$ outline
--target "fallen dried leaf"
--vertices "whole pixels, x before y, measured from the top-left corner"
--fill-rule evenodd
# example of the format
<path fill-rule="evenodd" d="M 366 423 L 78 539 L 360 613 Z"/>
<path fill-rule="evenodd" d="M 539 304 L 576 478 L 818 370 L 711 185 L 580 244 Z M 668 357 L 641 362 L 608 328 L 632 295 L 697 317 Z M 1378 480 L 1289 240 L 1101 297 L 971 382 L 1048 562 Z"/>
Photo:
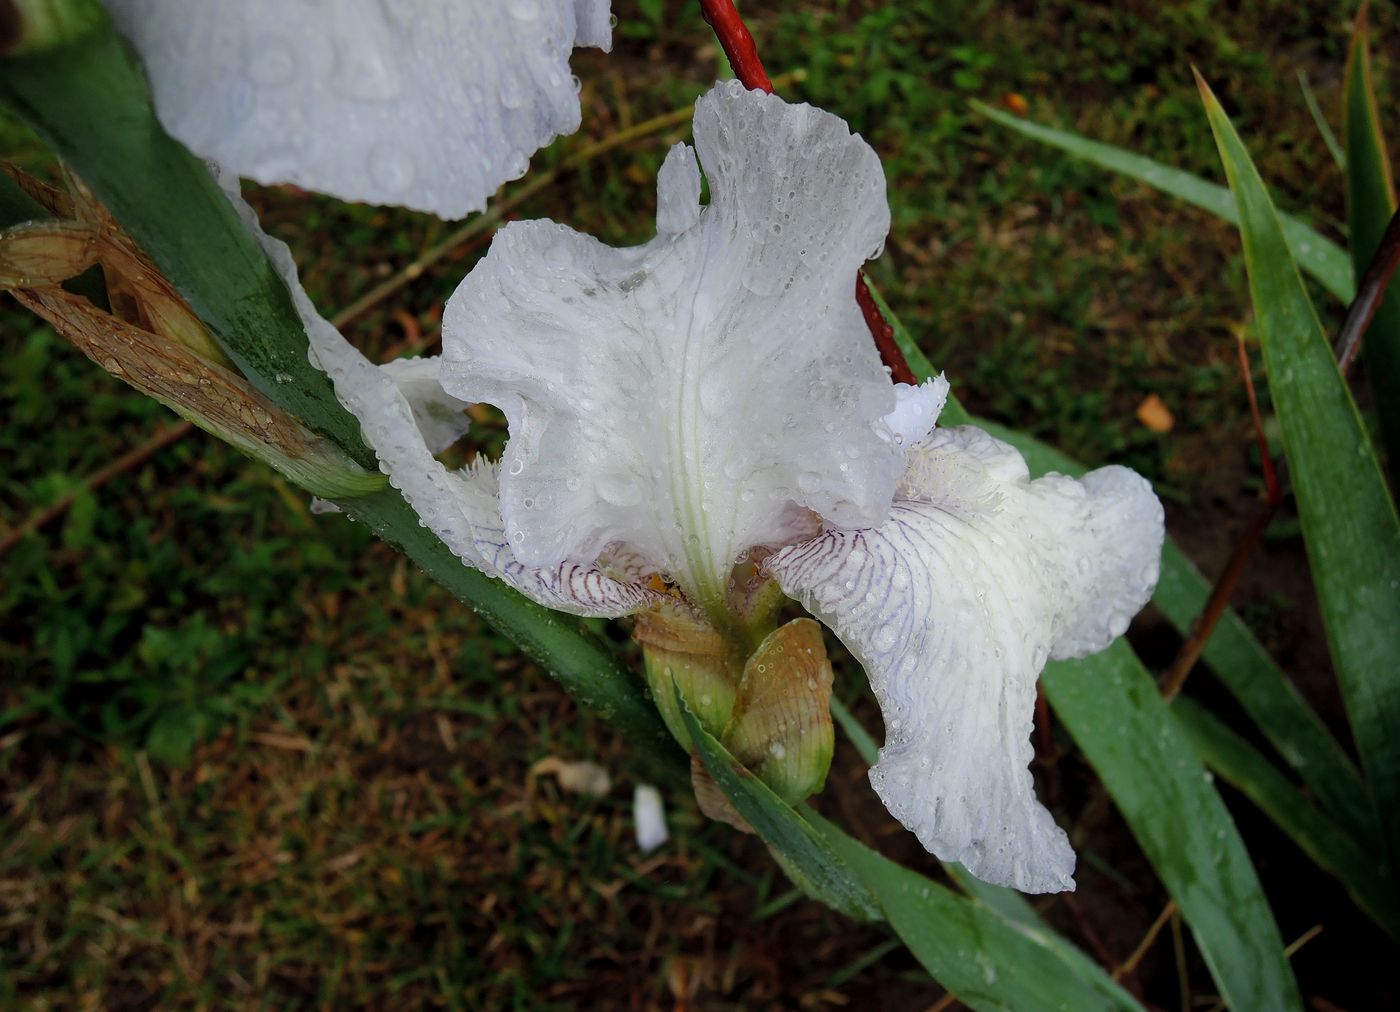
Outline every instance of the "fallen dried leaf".
<path fill-rule="evenodd" d="M 1155 433 L 1165 433 L 1171 431 L 1174 425 L 1174 417 L 1165 403 L 1156 393 L 1147 396 L 1139 405 L 1136 411 L 1136 417 L 1143 426 Z"/>
<path fill-rule="evenodd" d="M 1001 99 L 1001 104 L 1009 111 L 1018 116 L 1025 116 L 1029 111 L 1029 105 L 1024 96 L 1016 92 L 1010 92 L 1003 95 Z"/>
<path fill-rule="evenodd" d="M 548 757 L 535 763 L 528 772 L 531 779 L 545 775 L 553 775 L 564 790 L 589 797 L 603 797 L 609 793 L 612 785 L 610 776 L 604 768 L 590 761 L 568 761 L 553 757 Z"/>

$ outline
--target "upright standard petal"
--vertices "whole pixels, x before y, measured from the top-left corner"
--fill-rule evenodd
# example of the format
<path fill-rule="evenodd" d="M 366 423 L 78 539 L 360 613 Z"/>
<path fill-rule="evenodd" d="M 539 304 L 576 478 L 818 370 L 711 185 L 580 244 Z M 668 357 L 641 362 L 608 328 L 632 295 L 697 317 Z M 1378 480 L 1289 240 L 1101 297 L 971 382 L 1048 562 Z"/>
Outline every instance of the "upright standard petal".
<path fill-rule="evenodd" d="M 481 208 L 501 183 L 524 174 L 532 154 L 555 137 L 578 129 L 581 109 L 568 61 L 575 45 L 610 46 L 609 0 L 338 0 L 332 7 L 315 0 L 106 0 L 115 22 L 144 58 L 162 124 L 192 151 L 262 183 L 289 183 L 356 201 L 398 204 L 455 219 Z"/>
<path fill-rule="evenodd" d="M 566 562 L 545 566 L 524 565 L 512 553 L 501 522 L 496 465 L 487 461 L 452 471 L 434 456 L 466 431 L 465 403 L 443 391 L 437 381 L 438 359 L 410 359 L 376 367 L 319 314 L 299 283 L 295 264 L 287 245 L 263 233 L 250 207 L 238 195 L 236 178 L 225 176 L 220 180 L 234 206 L 284 280 L 307 332 L 312 361 L 330 376 L 338 399 L 359 420 L 364 437 L 377 454 L 381 469 L 421 519 L 463 562 L 502 580 L 546 607 L 585 616 L 614 617 L 629 614 L 653 603 L 659 596 L 640 582 L 624 582 L 605 573 L 599 566 Z"/>
<path fill-rule="evenodd" d="M 825 621 L 864 665 L 886 721 L 886 740 L 870 779 L 888 808 L 939 858 L 960 862 L 983 880 L 1035 893 L 1071 889 L 1074 857 L 1066 836 L 1036 799 L 1028 766 L 1036 679 L 1049 657 L 1079 656 L 1102 648 L 1123 632 L 1155 587 L 1164 532 L 1161 506 L 1145 480 L 1123 467 L 1103 468 L 1078 481 L 1056 474 L 1031 482 L 1020 454 L 976 428 L 937 430 L 913 451 L 889 520 L 876 530 L 834 531 L 776 554 L 767 565 L 784 589 Z"/>
<path fill-rule="evenodd" d="M 498 234 L 490 252 L 452 297 L 444 314 L 444 386 L 456 397 L 496 404 L 506 412 L 512 430 L 502 469 L 502 509 L 516 556 L 534 566 L 592 560 L 609 542 L 629 545 L 672 575 L 702 605 L 717 599 L 737 554 L 751 546 L 790 541 L 812 510 L 840 526 L 867 526 L 884 520 L 904 456 L 884 418 L 894 407 L 894 390 L 865 329 L 853 292 L 854 271 L 878 249 L 889 226 L 883 174 L 875 153 L 836 116 L 731 84 L 719 85 L 696 103 L 695 148 L 709 178 L 710 202 L 701 208 L 699 170 L 688 148 L 673 148 L 661 173 L 657 239 L 640 247 L 616 250 L 552 222 L 511 223 Z"/>

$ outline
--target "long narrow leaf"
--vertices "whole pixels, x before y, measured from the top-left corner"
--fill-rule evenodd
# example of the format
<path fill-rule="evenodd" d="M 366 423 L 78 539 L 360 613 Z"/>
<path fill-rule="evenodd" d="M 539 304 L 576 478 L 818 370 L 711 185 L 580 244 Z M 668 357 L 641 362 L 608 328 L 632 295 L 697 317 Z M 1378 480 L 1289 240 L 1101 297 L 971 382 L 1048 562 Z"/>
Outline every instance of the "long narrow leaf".
<path fill-rule="evenodd" d="M 1343 148 L 1325 117 L 1315 94 L 1303 69 L 1299 68 L 1297 73 L 1300 89 L 1309 112 L 1323 140 L 1337 167 L 1345 173 L 1346 167 L 1346 158 Z"/>
<path fill-rule="evenodd" d="M 1235 611 L 1227 610 L 1220 618 L 1201 656 L 1301 780 L 1317 797 L 1321 806 L 1374 854 L 1383 854 L 1379 826 L 1368 792 L 1352 760 Z M 1164 551 L 1161 576 L 1153 601 L 1182 634 L 1187 636 L 1209 597 L 1210 585 L 1176 545 L 1169 542 Z"/>
<path fill-rule="evenodd" d="M 1368 42 L 1368 5 L 1363 3 L 1357 14 L 1345 77 L 1343 121 L 1347 162 L 1347 202 L 1353 270 L 1358 285 L 1378 247 L 1387 223 L 1396 208 L 1395 186 L 1382 129 L 1371 72 Z M 1400 465 L 1400 290 L 1392 290 L 1377 310 L 1364 341 L 1363 358 L 1381 423 L 1381 431 L 1392 465 Z"/>
<path fill-rule="evenodd" d="M 1186 172 L 1114 146 L 1090 140 L 1074 133 L 1045 126 L 1016 117 L 974 100 L 973 109 L 1022 135 L 1065 151 L 1070 154 L 1133 179 L 1209 212 L 1233 224 L 1238 224 L 1237 211 L 1227 189 Z M 1344 302 L 1350 302 L 1356 290 L 1346 251 L 1303 222 L 1286 216 L 1280 216 L 1287 240 L 1299 263 L 1331 293 Z"/>
<path fill-rule="evenodd" d="M 1239 210 L 1251 291 L 1272 398 L 1278 414 L 1319 603 L 1364 770 L 1391 847 L 1400 842 L 1400 618 L 1400 521 L 1364 426 L 1294 264 L 1267 191 L 1237 133 L 1209 88 L 1201 81 L 1203 100 Z"/>
<path fill-rule="evenodd" d="M 1396 939 L 1400 940 L 1400 909 L 1396 903 L 1394 882 L 1386 869 L 1369 856 L 1344 829 L 1308 802 L 1263 756 L 1196 702 L 1186 697 L 1179 697 L 1171 703 L 1173 715 L 1211 769 L 1243 793 L 1308 854 L 1311 859 L 1346 885 L 1355 902 Z"/>
<path fill-rule="evenodd" d="M 1155 870 L 1182 910 L 1223 997 L 1235 1008 L 1301 1008 L 1301 1001 L 1283 951 L 1282 940 L 1247 851 L 1223 802 L 1207 781 L 1202 764 L 1173 721 L 1152 677 L 1123 640 L 1107 650 L 1082 660 L 1051 664 L 1041 678 L 1051 705 L 1103 781 Z M 922 378 L 932 371 L 926 358 L 882 302 L 913 372 Z M 955 425 L 973 420 L 952 397 L 939 421 Z M 1022 451 L 1039 449 L 1028 437 L 1018 436 L 1013 441 Z M 997 427 L 986 427 L 1000 438 L 1010 435 Z"/>
<path fill-rule="evenodd" d="M 879 919 L 882 915 L 880 905 L 866 886 L 796 812 L 751 772 L 736 760 L 721 743 L 702 728 L 677 690 L 677 707 L 700 757 L 710 774 L 738 811 L 768 845 L 798 886 L 811 896 L 841 912 L 864 919 Z"/>
<path fill-rule="evenodd" d="M 931 975 L 972 1008 L 1017 1010 L 1066 1009 L 1140 1009 L 1139 1004 L 1095 963 L 1048 931 L 1003 919 L 981 904 L 972 902 L 869 849 L 814 812 L 805 817 L 876 894 L 892 927 Z"/>
<path fill-rule="evenodd" d="M 40 133 L 77 172 L 151 256 L 215 333 L 232 358 L 274 401 L 330 436 L 370 467 L 376 466 L 354 419 L 335 401 L 326 376 L 309 365 L 305 332 L 283 284 L 200 161 L 163 133 L 153 112 L 143 77 L 104 16 L 92 32 L 65 46 L 30 57 L 0 59 L 0 98 Z M 400 548 L 426 572 L 510 638 L 578 698 L 643 742 L 667 754 L 675 746 L 637 680 L 617 662 L 610 650 L 571 619 L 553 613 L 465 565 L 426 529 L 396 491 L 387 490 L 344 503 L 345 512 Z"/>
<path fill-rule="evenodd" d="M 932 976 L 974 1009 L 1137 1009 L 1141 1007 L 1097 965 L 1048 931 L 1009 921 L 985 905 L 961 897 L 944 886 L 883 858 L 813 812 L 800 815 L 740 764 L 683 707 L 683 715 L 698 752 L 711 776 L 784 865 L 809 882 L 820 882 L 834 906 L 860 900 L 881 914 Z"/>
<path fill-rule="evenodd" d="M 1125 641 L 1120 639 L 1104 652 L 1076 661 L 1050 663 L 1041 678 L 1050 705 L 1102 780 L 1154 868 L 1181 909 L 1227 1005 L 1237 1009 L 1301 1009 L 1301 1000 L 1284 952 L 1281 936 L 1254 868 L 1233 821 L 1189 743 L 1173 721 L 1157 685 Z"/>

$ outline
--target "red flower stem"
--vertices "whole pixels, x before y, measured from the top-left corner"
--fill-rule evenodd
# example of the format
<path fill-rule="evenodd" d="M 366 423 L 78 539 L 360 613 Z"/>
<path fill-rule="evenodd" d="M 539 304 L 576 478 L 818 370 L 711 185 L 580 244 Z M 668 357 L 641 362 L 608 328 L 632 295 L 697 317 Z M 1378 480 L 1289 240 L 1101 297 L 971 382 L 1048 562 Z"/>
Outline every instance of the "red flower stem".
<path fill-rule="evenodd" d="M 772 94 L 774 88 L 759 58 L 753 38 L 731 0 L 700 0 L 702 15 L 714 31 L 737 77 L 746 88 Z"/>
<path fill-rule="evenodd" d="M 731 0 L 700 0 L 702 15 L 714 31 L 738 79 L 746 88 L 772 94 L 774 89 L 759 57 L 753 38 Z M 893 330 L 871 295 L 863 274 L 858 271 L 855 287 L 857 301 L 882 360 L 895 382 L 915 384 L 917 380 L 896 343 Z"/>
<path fill-rule="evenodd" d="M 1276 505 L 1281 502 L 1283 495 L 1274 465 L 1252 378 L 1252 371 L 1244 337 L 1244 332 L 1242 328 L 1236 331 L 1236 340 L 1239 363 L 1249 405 L 1255 435 L 1261 458 L 1268 502 Z"/>
<path fill-rule="evenodd" d="M 863 271 L 857 271 L 855 287 L 856 299 L 882 359 L 889 370 L 893 381 L 913 385 L 918 382 L 897 344 L 892 327 L 884 317 L 869 290 Z"/>

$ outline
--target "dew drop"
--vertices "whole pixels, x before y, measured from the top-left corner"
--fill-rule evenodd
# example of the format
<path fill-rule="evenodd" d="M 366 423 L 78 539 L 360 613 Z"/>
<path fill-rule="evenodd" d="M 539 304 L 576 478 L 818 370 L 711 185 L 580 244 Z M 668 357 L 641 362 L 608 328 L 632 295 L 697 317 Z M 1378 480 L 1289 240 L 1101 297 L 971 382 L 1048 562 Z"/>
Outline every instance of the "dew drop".
<path fill-rule="evenodd" d="M 288 48 L 280 42 L 269 40 L 257 47 L 254 55 L 248 67 L 248 72 L 251 79 L 259 84 L 273 86 L 284 84 L 290 81 L 296 69 L 296 61 Z"/>
<path fill-rule="evenodd" d="M 524 100 L 524 92 L 519 80 L 514 74 L 506 73 L 501 76 L 498 86 L 498 91 L 502 104 L 505 108 L 513 110 L 522 107 Z"/>
<path fill-rule="evenodd" d="M 374 183 L 388 192 L 395 193 L 401 192 L 409 187 L 414 178 L 413 164 L 406 152 L 394 145 L 383 144 L 376 147 L 369 155 L 369 173 Z"/>
<path fill-rule="evenodd" d="M 604 473 L 597 478 L 595 485 L 598 495 L 611 504 L 622 507 L 634 506 L 640 503 L 642 498 L 642 489 L 640 483 L 630 475 L 614 473 Z"/>
<path fill-rule="evenodd" d="M 505 163 L 508 181 L 521 178 L 528 169 L 529 161 L 528 157 L 524 152 L 517 149 L 510 152 Z"/>

